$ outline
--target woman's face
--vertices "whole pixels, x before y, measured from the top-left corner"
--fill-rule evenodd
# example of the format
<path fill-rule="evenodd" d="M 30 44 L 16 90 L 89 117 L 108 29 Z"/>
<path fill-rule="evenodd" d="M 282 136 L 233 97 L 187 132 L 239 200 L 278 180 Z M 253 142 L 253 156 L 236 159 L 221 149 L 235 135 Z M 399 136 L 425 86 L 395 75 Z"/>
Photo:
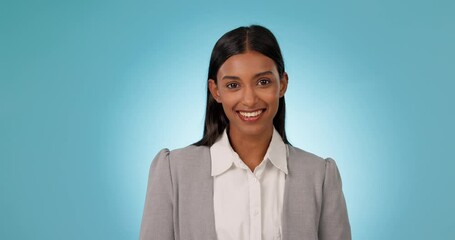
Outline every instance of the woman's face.
<path fill-rule="evenodd" d="M 288 78 L 285 72 L 280 80 L 274 61 L 261 53 L 251 51 L 249 52 L 235 55 L 227 59 L 221 66 L 217 74 L 217 82 L 211 78 L 209 81 L 209 90 L 217 102 L 221 103 L 230 125 L 230 133 L 245 135 L 254 135 L 258 136 L 263 133 L 272 131 L 273 119 L 278 110 L 279 102 L 279 98 L 283 96 L 286 90 Z"/>

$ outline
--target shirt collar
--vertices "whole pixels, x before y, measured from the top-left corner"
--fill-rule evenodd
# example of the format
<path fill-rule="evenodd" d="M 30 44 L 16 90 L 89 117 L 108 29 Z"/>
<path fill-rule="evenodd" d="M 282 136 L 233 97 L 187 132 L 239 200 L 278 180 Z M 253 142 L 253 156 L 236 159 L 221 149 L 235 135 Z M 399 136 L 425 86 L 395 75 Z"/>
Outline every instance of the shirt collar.
<path fill-rule="evenodd" d="M 287 161 L 287 150 L 286 146 L 277 130 L 274 127 L 274 129 L 272 137 L 271 142 L 265 156 L 267 158 L 271 161 L 273 165 L 282 171 L 287 175 L 288 174 Z"/>
<path fill-rule="evenodd" d="M 212 176 L 216 176 L 224 172 L 230 168 L 234 162 L 235 159 L 239 158 L 239 157 L 230 144 L 226 128 L 223 133 L 219 139 L 210 147 L 211 161 L 212 165 L 211 174 Z M 263 160 L 269 159 L 272 164 L 286 174 L 288 174 L 287 161 L 287 148 L 280 135 L 274 127 L 271 141 Z"/>

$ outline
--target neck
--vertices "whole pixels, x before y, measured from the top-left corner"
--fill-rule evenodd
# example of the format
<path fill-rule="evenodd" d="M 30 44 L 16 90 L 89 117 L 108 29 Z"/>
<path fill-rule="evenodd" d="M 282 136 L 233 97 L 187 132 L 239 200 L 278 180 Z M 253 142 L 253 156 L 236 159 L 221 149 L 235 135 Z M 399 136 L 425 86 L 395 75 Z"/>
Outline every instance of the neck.
<path fill-rule="evenodd" d="M 261 163 L 265 155 L 271 140 L 273 132 L 273 126 L 267 130 L 257 135 L 248 135 L 242 134 L 236 131 L 229 127 L 229 137 L 230 143 L 234 150 L 239 156 L 241 159 L 250 169 L 252 171 Z"/>

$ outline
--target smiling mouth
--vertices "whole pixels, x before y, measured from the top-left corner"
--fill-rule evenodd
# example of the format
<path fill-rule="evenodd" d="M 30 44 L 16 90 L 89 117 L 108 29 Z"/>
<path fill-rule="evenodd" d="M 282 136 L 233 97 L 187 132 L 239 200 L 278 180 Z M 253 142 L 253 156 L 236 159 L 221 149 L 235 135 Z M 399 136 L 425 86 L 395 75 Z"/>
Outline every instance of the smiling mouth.
<path fill-rule="evenodd" d="M 237 111 L 238 114 L 241 119 L 245 121 L 254 121 L 260 118 L 260 117 L 265 110 L 266 109 L 260 109 L 260 110 L 245 112 L 247 111 Z"/>

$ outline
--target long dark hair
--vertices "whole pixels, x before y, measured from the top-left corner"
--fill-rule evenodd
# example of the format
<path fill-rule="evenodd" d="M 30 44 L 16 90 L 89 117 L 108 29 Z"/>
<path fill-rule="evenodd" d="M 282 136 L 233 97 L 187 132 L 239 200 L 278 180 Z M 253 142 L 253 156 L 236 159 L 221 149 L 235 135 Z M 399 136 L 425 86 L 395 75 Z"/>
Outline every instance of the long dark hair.
<path fill-rule="evenodd" d="M 248 51 L 256 51 L 268 57 L 274 61 L 281 79 L 285 70 L 284 63 L 280 48 L 276 39 L 272 32 L 263 26 L 256 25 L 252 25 L 248 27 L 239 27 L 224 34 L 216 43 L 212 51 L 209 67 L 208 75 L 208 79 L 214 79 L 217 83 L 217 73 L 222 64 L 230 57 L 234 55 L 244 53 Z M 205 126 L 202 139 L 193 144 L 197 146 L 212 146 L 222 134 L 224 130 L 228 125 L 229 121 L 223 110 L 222 105 L 215 100 L 207 87 L 207 96 L 205 122 Z M 285 99 L 284 96 L 279 99 L 279 105 L 277 113 L 273 120 L 273 124 L 285 143 L 289 143 L 286 136 L 285 129 Z"/>

